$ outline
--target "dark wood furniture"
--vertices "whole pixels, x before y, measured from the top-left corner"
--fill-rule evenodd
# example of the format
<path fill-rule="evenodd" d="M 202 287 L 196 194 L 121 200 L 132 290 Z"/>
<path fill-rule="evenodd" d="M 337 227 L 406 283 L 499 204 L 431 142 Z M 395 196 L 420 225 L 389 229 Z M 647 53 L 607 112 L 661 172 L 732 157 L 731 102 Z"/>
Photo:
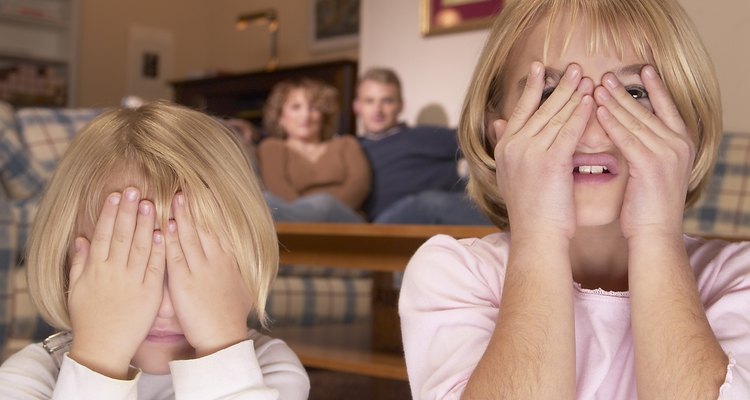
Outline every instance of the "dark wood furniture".
<path fill-rule="evenodd" d="M 263 106 L 273 86 L 280 81 L 295 78 L 305 77 L 317 79 L 333 85 L 339 92 L 339 102 L 340 114 L 338 128 L 339 133 L 355 134 L 356 122 L 352 108 L 357 77 L 357 61 L 341 60 L 281 68 L 271 72 L 263 70 L 238 74 L 224 75 L 210 78 L 172 81 L 175 102 L 223 117 L 247 119 L 257 127 L 261 127 Z"/>
<path fill-rule="evenodd" d="M 271 335 L 285 340 L 300 358 L 304 366 L 383 378 L 402 380 L 407 380 L 406 369 L 400 339 L 400 326 L 397 310 L 397 289 L 392 287 L 392 273 L 404 271 L 411 256 L 424 241 L 440 232 L 457 238 L 472 237 L 481 237 L 497 231 L 495 227 L 468 226 L 345 224 L 277 223 L 276 228 L 280 244 L 281 263 L 368 270 L 373 271 L 373 294 L 372 321 L 363 324 L 273 328 Z"/>

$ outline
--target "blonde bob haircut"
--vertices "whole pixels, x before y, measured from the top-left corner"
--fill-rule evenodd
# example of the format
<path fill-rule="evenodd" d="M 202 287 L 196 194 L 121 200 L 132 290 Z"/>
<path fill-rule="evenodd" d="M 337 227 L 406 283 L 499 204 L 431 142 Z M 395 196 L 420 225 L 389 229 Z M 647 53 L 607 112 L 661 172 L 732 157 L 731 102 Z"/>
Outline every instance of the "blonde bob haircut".
<path fill-rule="evenodd" d="M 285 139 L 287 135 L 280 123 L 284 106 L 293 90 L 302 90 L 313 108 L 317 108 L 322 113 L 322 120 L 320 136 L 320 141 L 325 141 L 332 138 L 337 132 L 337 124 L 339 115 L 338 92 L 336 88 L 318 80 L 306 78 L 301 78 L 282 81 L 275 84 L 264 106 L 263 113 L 263 127 L 267 135 Z"/>
<path fill-rule="evenodd" d="M 508 2 L 494 22 L 476 68 L 463 106 L 458 132 L 460 145 L 469 165 L 470 179 L 467 190 L 483 211 L 501 229 L 508 228 L 507 210 L 497 188 L 492 143 L 487 134 L 490 129 L 488 121 L 499 118 L 505 89 L 501 86 L 506 80 L 515 49 L 539 23 L 547 24 L 547 47 L 558 23 L 565 22 L 590 29 L 589 53 L 612 49 L 622 56 L 626 46 L 632 46 L 638 56 L 655 67 L 663 80 L 690 132 L 696 147 L 696 157 L 690 179 L 686 202 L 687 207 L 698 199 L 712 170 L 722 129 L 721 120 L 722 111 L 718 84 L 710 58 L 688 16 L 676 0 L 514 0 Z M 564 43 L 570 43 L 570 32 Z"/>
<path fill-rule="evenodd" d="M 87 125 L 70 144 L 48 185 L 31 229 L 27 254 L 29 287 L 37 309 L 48 323 L 61 330 L 72 330 L 67 301 L 70 262 L 69 253 L 74 239 L 83 233 L 83 226 L 95 224 L 102 205 L 114 182 L 137 186 L 146 198 L 154 202 L 158 221 L 162 227 L 168 222 L 173 195 L 181 190 L 184 194 L 188 208 L 198 226 L 218 236 L 223 248 L 233 254 L 254 302 L 253 314 L 262 324 L 266 323 L 265 305 L 267 296 L 278 267 L 278 246 L 273 223 L 251 165 L 235 135 L 218 120 L 196 111 L 166 102 L 154 102 L 135 109 L 116 109 L 105 112 Z"/>

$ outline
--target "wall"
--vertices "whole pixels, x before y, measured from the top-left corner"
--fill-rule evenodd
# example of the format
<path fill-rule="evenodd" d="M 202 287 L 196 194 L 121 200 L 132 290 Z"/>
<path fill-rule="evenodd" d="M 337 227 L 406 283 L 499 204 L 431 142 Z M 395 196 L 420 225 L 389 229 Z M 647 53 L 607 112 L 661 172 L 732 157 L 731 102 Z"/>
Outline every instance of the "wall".
<path fill-rule="evenodd" d="M 263 69 L 270 55 L 269 36 L 264 27 L 254 26 L 243 32 L 234 31 L 234 21 L 238 15 L 273 7 L 277 10 L 280 22 L 279 40 L 280 66 L 287 66 L 331 59 L 357 59 L 358 47 L 320 51 L 311 51 L 308 40 L 311 0 L 131 0 L 127 1 L 105 0 L 81 0 L 81 31 L 77 106 L 104 106 L 118 104 L 121 98 L 129 93 L 127 75 L 129 33 L 132 28 L 162 31 L 172 38 L 173 47 L 172 68 L 165 80 L 180 79 L 207 71 L 237 72 Z M 169 85 L 162 85 L 162 97 L 172 97 Z"/>
<path fill-rule="evenodd" d="M 378 65 L 390 66 L 398 71 L 403 81 L 406 104 L 404 117 L 410 124 L 421 120 L 425 109 L 434 110 L 436 106 L 448 115 L 442 118 L 450 126 L 456 126 L 467 84 L 486 36 L 486 30 L 422 38 L 419 29 L 420 7 L 421 0 L 362 0 L 363 13 L 360 46 L 360 69 Z M 725 112 L 725 130 L 732 131 L 750 132 L 750 101 L 747 96 L 750 91 L 750 83 L 746 70 L 750 60 L 750 0 L 723 0 L 719 2 L 700 0 L 679 0 L 694 20 L 713 58 L 720 81 Z M 426 122 L 441 121 L 432 111 Z"/>

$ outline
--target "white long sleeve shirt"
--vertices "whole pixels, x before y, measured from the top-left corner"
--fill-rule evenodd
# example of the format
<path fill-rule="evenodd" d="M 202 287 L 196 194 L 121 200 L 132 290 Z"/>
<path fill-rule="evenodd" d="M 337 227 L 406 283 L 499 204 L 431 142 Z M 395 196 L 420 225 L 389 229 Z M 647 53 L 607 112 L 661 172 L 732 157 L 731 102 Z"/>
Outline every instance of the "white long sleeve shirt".
<path fill-rule="evenodd" d="M 89 369 L 68 357 L 69 345 L 51 354 L 46 351 L 41 344 L 31 344 L 8 359 L 0 368 L 0 399 L 17 399 L 136 400 L 199 399 L 203 400 L 278 399 L 302 400 L 307 399 L 310 386 L 308 377 L 298 358 L 283 341 L 265 336 L 251 329 L 247 340 L 202 358 L 190 360 L 173 361 L 169 364 L 171 375 L 153 375 L 137 370 L 133 380 L 120 380 L 109 378 Z"/>

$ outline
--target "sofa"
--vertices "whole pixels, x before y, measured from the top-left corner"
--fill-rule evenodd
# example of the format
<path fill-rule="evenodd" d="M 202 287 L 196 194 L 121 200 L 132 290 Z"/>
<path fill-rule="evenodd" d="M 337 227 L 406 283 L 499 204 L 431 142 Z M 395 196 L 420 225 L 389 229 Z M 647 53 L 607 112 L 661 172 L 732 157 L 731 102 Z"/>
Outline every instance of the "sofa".
<path fill-rule="evenodd" d="M 37 315 L 28 293 L 22 257 L 29 226 L 44 185 L 76 132 L 103 110 L 94 108 L 78 109 L 60 109 L 30 108 L 15 110 L 9 105 L 0 101 L 0 361 L 30 342 L 42 340 L 53 331 Z M 310 267 L 296 266 L 281 266 L 270 295 L 267 308 L 274 326 L 332 323 L 353 323 L 371 319 L 373 281 L 369 271 Z M 728 133 L 722 138 L 717 163 L 706 192 L 699 202 L 686 212 L 684 226 L 689 234 L 733 239 L 750 238 L 750 134 Z M 390 251 L 385 248 L 373 250 L 380 252 Z"/>

